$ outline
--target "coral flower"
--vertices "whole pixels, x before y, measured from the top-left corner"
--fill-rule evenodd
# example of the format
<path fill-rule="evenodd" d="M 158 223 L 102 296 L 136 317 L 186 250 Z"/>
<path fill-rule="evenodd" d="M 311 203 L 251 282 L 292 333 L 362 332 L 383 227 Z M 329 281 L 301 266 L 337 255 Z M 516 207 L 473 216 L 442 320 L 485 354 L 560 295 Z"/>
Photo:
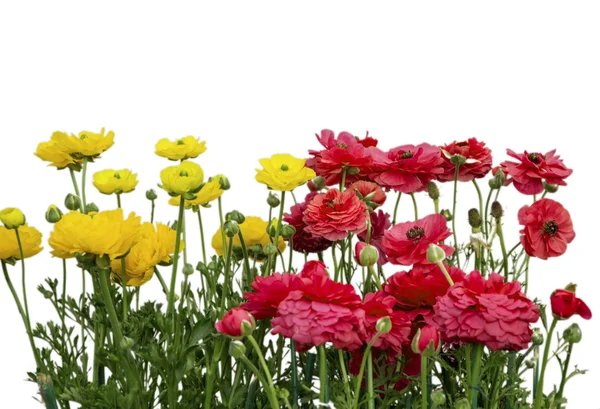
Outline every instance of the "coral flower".
<path fill-rule="evenodd" d="M 466 141 L 460 142 L 454 142 L 441 147 L 441 149 L 451 155 L 460 155 L 470 161 L 459 166 L 459 170 L 458 181 L 467 182 L 476 179 L 482 178 L 492 169 L 492 157 L 490 149 L 486 147 L 484 143 L 474 138 L 470 138 Z M 450 159 L 442 155 L 443 161 L 442 166 L 445 172 L 436 176 L 439 181 L 453 181 L 455 174 L 455 165 L 451 163 Z"/>
<path fill-rule="evenodd" d="M 306 224 L 303 219 L 308 204 L 318 193 L 311 192 L 306 197 L 304 202 L 300 202 L 290 207 L 290 212 L 284 214 L 283 220 L 290 225 L 294 227 L 296 231 L 292 238 L 293 251 L 311 253 L 315 253 L 326 250 L 328 248 L 332 245 L 332 241 L 326 239 L 322 237 L 313 235 L 305 230 Z"/>
<path fill-rule="evenodd" d="M 434 318 L 442 335 L 443 340 L 451 342 L 479 343 L 485 345 L 492 350 L 506 350 L 517 351 L 527 348 L 531 340 L 532 333 L 531 324 L 536 322 L 540 316 L 537 306 L 522 293 L 520 283 L 516 281 L 504 283 L 504 277 L 492 272 L 488 279 L 484 279 L 478 271 L 473 271 L 465 277 L 463 281 L 452 286 L 444 296 L 439 297 L 434 308 L 435 314 Z"/>
<path fill-rule="evenodd" d="M 137 174 L 133 173 L 129 169 L 117 170 L 117 171 L 109 169 L 97 172 L 93 176 L 93 184 L 101 193 L 109 195 L 114 194 L 128 193 L 134 190 L 138 183 Z"/>
<path fill-rule="evenodd" d="M 280 191 L 291 191 L 316 176 L 315 172 L 310 168 L 305 166 L 306 160 L 296 158 L 288 154 L 276 154 L 269 158 L 264 158 L 259 161 L 264 169 L 257 169 L 256 180 L 260 183 L 267 185 L 270 189 Z"/>
<path fill-rule="evenodd" d="M 440 214 L 433 214 L 412 222 L 398 223 L 385 233 L 382 242 L 382 248 L 391 263 L 400 265 L 429 264 L 426 255 L 429 244 L 436 244 L 446 239 L 452 234 L 447 225 L 446 219 Z M 440 246 L 444 251 L 446 256 L 450 256 L 454 250 L 452 247 L 441 244 Z"/>
<path fill-rule="evenodd" d="M 18 228 L 24 258 L 28 258 L 38 254 L 42 249 L 41 244 L 42 234 L 35 228 L 27 225 L 23 225 Z M 15 259 L 21 259 L 20 251 L 16 235 L 15 230 L 0 226 L 0 260 Z"/>
<path fill-rule="evenodd" d="M 514 185 L 517 190 L 523 194 L 532 195 L 542 193 L 544 189 L 543 180 L 550 184 L 565 186 L 566 184 L 565 179 L 572 174 L 572 170 L 565 166 L 559 155 L 555 154 L 555 150 L 543 154 L 538 152 L 528 153 L 526 150 L 523 154 L 518 154 L 509 149 L 507 151 L 508 155 L 518 160 L 518 162 L 506 161 L 500 165 L 507 170 L 512 179 Z"/>
<path fill-rule="evenodd" d="M 525 227 L 519 232 L 521 233 L 520 240 L 527 254 L 534 257 L 545 259 L 562 255 L 567 250 L 567 245 L 575 238 L 575 234 L 569 212 L 559 203 L 551 199 L 544 198 L 537 201 L 531 206 L 524 205 L 518 212 L 519 223 Z"/>
<path fill-rule="evenodd" d="M 356 191 L 359 196 L 360 197 L 372 208 L 383 205 L 386 199 L 386 195 L 384 191 L 376 183 L 365 181 L 357 181 L 348 186 L 347 189 L 352 191 Z"/>
<path fill-rule="evenodd" d="M 238 225 L 246 246 L 249 248 L 257 244 L 263 247 L 271 242 L 271 238 L 267 232 L 268 222 L 256 216 L 246 216 L 244 222 Z M 224 252 L 223 237 L 221 229 L 219 228 L 212 238 L 212 246 L 218 255 L 223 256 Z M 286 246 L 285 242 L 281 236 L 278 239 L 277 247 L 282 252 L 285 250 Z M 233 246 L 241 247 L 241 242 L 238 235 L 233 237 Z"/>
<path fill-rule="evenodd" d="M 205 141 L 200 142 L 199 138 L 192 136 L 186 136 L 186 137 L 172 141 L 165 138 L 158 141 L 155 147 L 155 151 L 156 155 L 172 160 L 183 160 L 195 158 L 206 151 Z"/>
<path fill-rule="evenodd" d="M 257 276 L 254 280 L 251 286 L 254 291 L 245 293 L 244 298 L 248 301 L 240 306 L 250 312 L 255 319 L 259 320 L 272 318 L 276 316 L 279 303 L 285 299 L 291 291 L 295 291 L 301 289 L 303 285 L 302 279 L 297 274 L 283 273 L 275 273 L 270 276 L 265 277 Z"/>
<path fill-rule="evenodd" d="M 198 164 L 188 161 L 184 161 L 178 165 L 165 168 L 161 171 L 160 175 L 162 183 L 161 187 L 173 196 L 178 195 L 182 195 L 186 193 L 193 193 L 198 191 L 203 181 L 204 175 L 202 168 Z"/>

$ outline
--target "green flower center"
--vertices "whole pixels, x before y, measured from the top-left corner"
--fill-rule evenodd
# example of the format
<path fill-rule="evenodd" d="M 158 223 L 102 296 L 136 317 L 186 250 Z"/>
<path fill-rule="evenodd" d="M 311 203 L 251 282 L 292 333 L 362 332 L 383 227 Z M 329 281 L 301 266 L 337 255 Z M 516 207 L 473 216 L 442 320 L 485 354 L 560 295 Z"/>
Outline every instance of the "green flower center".
<path fill-rule="evenodd" d="M 414 226 L 413 228 L 409 229 L 406 233 L 407 238 L 411 240 L 418 240 L 424 237 L 424 233 L 425 233 L 423 228 L 418 226 Z"/>
<path fill-rule="evenodd" d="M 181 140 L 177 140 L 176 144 L 179 145 L 185 145 L 184 141 L 180 139 Z"/>
<path fill-rule="evenodd" d="M 543 230 L 544 234 L 547 234 L 553 236 L 553 237 L 557 235 L 559 231 L 559 226 L 554 220 L 546 222 L 543 226 Z"/>
<path fill-rule="evenodd" d="M 288 171 L 289 169 L 289 168 L 286 164 L 282 164 L 280 168 L 283 171 Z"/>
<path fill-rule="evenodd" d="M 408 159 L 413 157 L 413 152 L 409 150 L 410 151 L 406 151 L 401 154 L 401 159 Z"/>
<path fill-rule="evenodd" d="M 115 172 L 114 177 L 115 179 L 119 179 L 121 178 L 119 172 Z"/>
<path fill-rule="evenodd" d="M 185 170 L 181 170 L 183 171 L 180 171 L 179 176 L 183 177 L 187 177 L 188 175 L 188 174 Z"/>
<path fill-rule="evenodd" d="M 81 140 L 84 140 L 85 139 L 89 137 L 85 134 L 82 134 L 80 137 Z"/>

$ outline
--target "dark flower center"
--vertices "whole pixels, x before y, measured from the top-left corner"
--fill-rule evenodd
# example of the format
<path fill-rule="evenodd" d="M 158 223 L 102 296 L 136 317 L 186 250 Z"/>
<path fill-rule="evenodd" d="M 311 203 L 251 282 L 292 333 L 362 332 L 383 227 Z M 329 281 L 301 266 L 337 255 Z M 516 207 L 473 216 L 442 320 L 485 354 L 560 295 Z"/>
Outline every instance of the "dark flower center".
<path fill-rule="evenodd" d="M 410 151 L 406 151 L 401 154 L 401 159 L 408 159 L 413 157 L 413 152 L 409 150 Z"/>
<path fill-rule="evenodd" d="M 559 226 L 554 220 L 546 222 L 543 226 L 543 230 L 544 234 L 547 234 L 552 236 L 556 236 L 559 230 Z"/>
<path fill-rule="evenodd" d="M 341 142 L 338 142 L 337 145 L 337 147 L 344 149 L 347 149 L 348 147 L 347 145 Z"/>
<path fill-rule="evenodd" d="M 413 228 L 409 229 L 406 233 L 407 238 L 411 240 L 418 240 L 424 237 L 424 233 L 425 233 L 423 228 L 418 226 L 414 226 Z"/>
<path fill-rule="evenodd" d="M 537 164 L 541 163 L 542 160 L 545 160 L 545 155 L 544 155 L 540 153 L 531 153 L 528 155 L 528 159 L 535 164 Z"/>

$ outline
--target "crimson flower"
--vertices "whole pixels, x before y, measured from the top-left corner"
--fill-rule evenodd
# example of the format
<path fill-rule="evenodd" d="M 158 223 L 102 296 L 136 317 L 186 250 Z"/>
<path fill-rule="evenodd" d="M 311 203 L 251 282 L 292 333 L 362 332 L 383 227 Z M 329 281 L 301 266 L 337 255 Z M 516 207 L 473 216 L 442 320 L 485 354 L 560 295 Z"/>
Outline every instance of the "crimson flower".
<path fill-rule="evenodd" d="M 572 170 L 565 166 L 559 155 L 555 154 L 555 150 L 543 154 L 538 152 L 530 153 L 526 151 L 522 154 L 518 154 L 509 149 L 507 151 L 508 155 L 518 160 L 518 162 L 506 161 L 502 162 L 501 166 L 506 168 L 512 179 L 516 189 L 520 192 L 527 195 L 535 195 L 543 192 L 544 188 L 542 181 L 552 184 L 564 186 L 566 185 L 565 179 L 572 174 Z"/>
<path fill-rule="evenodd" d="M 466 141 L 460 142 L 454 142 L 441 147 L 441 149 L 447 152 L 451 155 L 460 155 L 468 159 L 477 161 L 472 163 L 468 162 L 460 165 L 458 179 L 460 181 L 467 182 L 477 178 L 482 178 L 492 169 L 492 157 L 490 149 L 486 147 L 484 143 L 474 138 L 470 138 Z M 442 155 L 443 160 L 442 165 L 444 172 L 436 176 L 439 181 L 453 181 L 455 173 L 455 165 L 451 163 L 450 159 Z"/>
<path fill-rule="evenodd" d="M 577 298 L 574 292 L 563 289 L 558 289 L 552 293 L 550 300 L 552 312 L 554 316 L 560 319 L 567 319 L 576 314 L 587 320 L 592 317 L 591 311 L 587 305 L 581 299 Z"/>
<path fill-rule="evenodd" d="M 400 265 L 429 264 L 426 255 L 429 244 L 438 244 L 444 251 L 446 256 L 450 256 L 454 251 L 453 247 L 438 243 L 449 237 L 452 233 L 447 226 L 446 219 L 440 214 L 432 214 L 412 222 L 399 223 L 384 233 L 384 237 L 382 241 L 382 248 L 391 263 Z"/>
<path fill-rule="evenodd" d="M 412 348 L 415 353 L 422 354 L 428 351 L 438 351 L 440 346 L 440 336 L 439 332 L 435 326 L 427 324 L 418 329 L 412 341 Z"/>
<path fill-rule="evenodd" d="M 221 321 L 216 322 L 215 327 L 220 333 L 233 337 L 240 337 L 243 335 L 242 324 L 245 321 L 251 328 L 255 328 L 255 322 L 253 317 L 244 309 L 240 307 L 236 307 L 227 312 Z"/>
<path fill-rule="evenodd" d="M 304 202 L 300 202 L 290 207 L 290 213 L 285 213 L 283 220 L 294 227 L 296 231 L 292 238 L 292 246 L 294 251 L 310 253 L 317 253 L 325 250 L 332 245 L 331 241 L 319 236 L 315 236 L 305 230 L 306 224 L 303 220 L 304 214 L 309 203 L 318 193 L 309 193 L 306 197 Z"/>
<path fill-rule="evenodd" d="M 531 206 L 525 205 L 519 211 L 518 215 L 519 223 L 524 226 L 521 232 L 520 240 L 527 254 L 534 257 L 545 259 L 562 255 L 567 250 L 567 245 L 575 238 L 575 234 L 569 212 L 559 203 L 551 199 L 544 198 L 537 201 Z"/>
<path fill-rule="evenodd" d="M 302 269 L 298 274 L 301 278 L 306 279 L 313 281 L 330 278 L 324 263 L 320 261 L 313 260 L 305 263 Z"/>
<path fill-rule="evenodd" d="M 473 271 L 460 282 L 451 287 L 446 294 L 438 298 L 434 308 L 435 314 L 434 318 L 444 341 L 453 342 L 478 343 L 483 344 L 492 350 L 507 350 L 518 351 L 526 348 L 531 341 L 532 330 L 530 325 L 539 319 L 538 307 L 521 292 L 521 284 L 517 281 L 504 283 L 504 278 L 493 272 L 487 280 L 482 277 L 479 271 Z"/>
<path fill-rule="evenodd" d="M 303 220 L 306 225 L 304 230 L 314 236 L 321 237 L 331 241 L 335 241 L 343 239 L 347 237 L 349 232 L 358 234 L 364 231 L 367 227 L 367 219 L 368 215 L 366 206 L 364 202 L 360 200 L 354 191 L 347 190 L 342 192 L 336 189 L 330 189 L 325 193 L 316 195 L 308 204 L 304 214 Z"/>
<path fill-rule="evenodd" d="M 285 299 L 290 291 L 301 290 L 303 282 L 299 275 L 287 273 L 274 273 L 268 277 L 257 276 L 251 285 L 253 292 L 246 292 L 243 297 L 248 301 L 240 306 L 250 313 L 255 319 L 259 320 L 273 318 L 276 314 L 279 303 Z"/>

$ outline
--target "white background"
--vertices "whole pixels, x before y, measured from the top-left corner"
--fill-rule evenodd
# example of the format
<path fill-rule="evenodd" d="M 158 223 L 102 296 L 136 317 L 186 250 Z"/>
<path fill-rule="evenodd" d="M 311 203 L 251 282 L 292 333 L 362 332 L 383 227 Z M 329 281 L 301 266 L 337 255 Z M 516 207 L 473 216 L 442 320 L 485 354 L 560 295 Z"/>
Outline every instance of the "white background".
<path fill-rule="evenodd" d="M 493 148 L 495 165 L 506 158 L 505 148 L 545 152 L 555 147 L 575 173 L 555 196 L 572 214 L 577 236 L 562 258 L 532 262 L 531 294 L 546 301 L 551 291 L 577 281 L 580 295 L 598 316 L 590 322 L 579 320 L 585 339 L 576 347 L 573 360 L 591 371 L 568 385 L 569 408 L 595 408 L 600 369 L 597 347 L 600 313 L 598 297 L 598 170 L 597 163 L 600 98 L 600 63 L 598 59 L 600 6 L 594 2 L 504 2 L 500 3 L 474 2 L 367 3 L 303 2 L 302 6 L 278 2 L 246 2 L 219 4 L 135 2 L 1 2 L 0 7 L 0 207 L 17 206 L 23 209 L 30 224 L 42 230 L 46 241 L 50 227 L 43 218 L 48 203 L 60 204 L 71 187 L 68 173 L 49 168 L 32 154 L 39 142 L 48 139 L 53 131 L 114 129 L 117 143 L 90 169 L 90 174 L 105 168 L 131 168 L 139 173 L 140 183 L 136 191 L 123 197 L 124 207 L 150 217 L 144 190 L 156 186 L 160 169 L 171 163 L 152 154 L 156 140 L 194 135 L 207 141 L 208 150 L 198 159 L 207 174 L 229 174 L 233 187 L 224 197 L 226 209 L 236 208 L 245 213 L 266 216 L 266 189 L 253 180 L 257 159 L 282 151 L 305 157 L 308 149 L 320 147 L 313 134 L 326 127 L 362 135 L 368 129 L 384 149 L 424 141 L 437 144 L 475 136 Z M 22 380 L 34 364 L 20 318 L 4 282 L 0 287 L 2 317 L 0 389 L 4 407 L 37 408 L 34 385 Z M 60 262 L 45 253 L 27 261 L 30 306 L 34 321 L 56 319 L 35 287 L 47 276 L 60 277 Z M 508 243 L 517 242 L 516 211 L 531 200 L 509 188 L 500 195 L 506 210 Z M 165 205 L 166 195 L 160 192 L 157 220 L 174 220 L 177 209 Z M 103 209 L 115 206 L 115 197 L 101 196 L 90 184 L 87 195 Z M 464 211 L 475 205 L 472 185 L 462 184 L 460 206 Z M 74 295 L 80 287 L 80 274 L 71 266 L 68 285 Z M 193 265 L 200 259 L 196 232 L 189 237 Z M 161 297 L 155 280 L 143 288 L 144 297 Z M 403 199 L 400 220 L 412 218 L 410 201 Z M 444 186 L 443 207 L 450 207 L 451 186 Z M 419 195 L 422 215 L 429 211 L 431 202 Z M 10 269 L 14 281 L 20 286 L 19 266 Z M 216 208 L 205 211 L 205 217 L 216 217 Z M 462 224 L 462 237 L 466 239 L 467 227 Z M 214 223 L 206 229 L 211 237 Z"/>

